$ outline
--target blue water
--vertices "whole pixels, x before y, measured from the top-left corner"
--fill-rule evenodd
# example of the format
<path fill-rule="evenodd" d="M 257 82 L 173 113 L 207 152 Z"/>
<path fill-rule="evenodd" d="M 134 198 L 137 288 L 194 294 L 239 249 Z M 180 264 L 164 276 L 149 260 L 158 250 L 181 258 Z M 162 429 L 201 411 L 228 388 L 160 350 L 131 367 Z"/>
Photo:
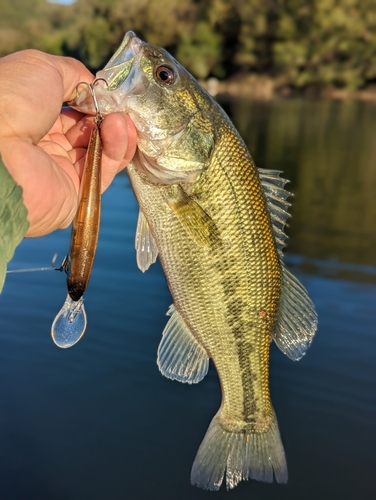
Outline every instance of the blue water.
<path fill-rule="evenodd" d="M 370 500 L 376 497 L 376 257 L 367 245 L 375 239 L 376 221 L 368 215 L 376 213 L 375 157 L 353 163 L 356 145 L 348 156 L 362 177 L 366 174 L 365 191 L 358 187 L 353 195 L 353 172 L 344 164 L 337 184 L 333 183 L 333 193 L 326 187 L 326 196 L 331 197 L 340 184 L 349 197 L 331 207 L 319 219 L 315 215 L 322 200 L 315 179 L 307 186 L 307 168 L 299 151 L 306 143 L 300 132 L 305 128 L 314 145 L 325 124 L 317 119 L 317 129 L 309 128 L 315 113 L 329 115 L 334 122 L 343 116 L 345 103 L 327 104 L 321 102 L 279 101 L 270 103 L 242 103 L 243 115 L 252 118 L 253 140 L 247 139 L 257 162 L 265 168 L 284 168 L 292 182 L 294 210 L 288 231 L 291 237 L 285 260 L 307 288 L 317 307 L 319 318 L 319 331 L 306 357 L 298 363 L 291 362 L 273 345 L 271 351 L 271 390 L 289 466 L 288 485 L 263 484 L 252 481 L 240 484 L 233 492 L 207 493 L 192 487 L 189 480 L 191 464 L 209 423 L 220 403 L 220 389 L 214 368 L 200 384 L 190 387 L 161 377 L 156 364 L 156 352 L 171 300 L 159 262 L 143 275 L 136 267 L 134 245 L 137 208 L 126 174 L 120 174 L 103 198 L 102 221 L 97 255 L 89 287 L 84 296 L 89 324 L 84 337 L 73 349 L 59 350 L 49 337 L 51 324 L 66 296 L 65 275 L 54 271 L 8 275 L 4 291 L 0 299 L 0 500 L 144 500 L 186 500 L 212 498 L 287 500 Z M 11 268 L 47 266 L 56 251 L 62 261 L 69 243 L 69 229 L 35 240 L 24 240 L 17 250 Z M 290 139 L 289 154 L 278 155 L 278 144 L 287 145 L 277 136 L 287 131 L 275 131 L 275 114 L 305 116 L 308 107 L 309 124 L 300 122 L 298 139 Z M 364 222 L 359 218 L 355 227 L 340 223 L 342 206 L 348 207 L 347 199 L 353 196 L 351 203 L 363 207 Z M 362 112 L 370 116 L 368 126 L 375 124 L 376 109 L 359 102 L 354 108 L 355 118 Z M 335 161 L 320 149 L 320 175 L 333 170 Z M 224 103 L 236 120 L 241 120 L 234 112 L 239 103 Z M 357 135 L 356 123 L 349 118 L 349 125 Z M 325 106 L 332 111 L 323 113 Z"/>

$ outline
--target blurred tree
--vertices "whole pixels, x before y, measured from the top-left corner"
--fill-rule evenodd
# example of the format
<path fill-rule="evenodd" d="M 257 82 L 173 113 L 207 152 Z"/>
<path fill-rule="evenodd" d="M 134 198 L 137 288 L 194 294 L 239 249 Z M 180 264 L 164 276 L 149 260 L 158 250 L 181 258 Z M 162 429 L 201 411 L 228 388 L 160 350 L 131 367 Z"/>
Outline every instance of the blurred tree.
<path fill-rule="evenodd" d="M 199 78 L 203 79 L 207 78 L 209 74 L 214 67 L 218 66 L 221 60 L 221 44 L 222 40 L 220 35 L 214 32 L 209 24 L 204 21 L 199 21 L 192 33 L 184 33 L 178 46 L 176 57 L 187 69 Z"/>
<path fill-rule="evenodd" d="M 372 0 L 283 0 L 279 1 L 280 11 L 278 22 L 278 38 L 273 47 L 276 69 L 282 82 L 301 87 L 313 85 L 331 85 L 353 89 L 359 88 L 371 80 L 376 79 L 376 2 Z"/>
<path fill-rule="evenodd" d="M 239 49 L 235 55 L 238 66 L 244 71 L 254 71 L 263 73 L 272 71 L 274 66 L 272 49 L 275 37 L 275 31 L 277 4 L 274 0 L 233 0 L 239 14 L 241 20 L 241 24 L 239 34 Z"/>
<path fill-rule="evenodd" d="M 52 53 L 71 55 L 80 59 L 93 70 L 102 67 L 116 49 L 126 31 L 132 29 L 143 39 L 153 44 L 165 47 L 174 55 L 197 77 L 206 78 L 211 75 L 223 78 L 238 72 L 265 74 L 275 78 L 278 85 L 302 88 L 333 86 L 355 89 L 376 82 L 376 0 L 77 0 L 71 5 L 52 4 L 45 0 L 1 0 L 0 5 L 0 56 L 27 47 L 38 48 Z"/>
<path fill-rule="evenodd" d="M 73 6 L 71 32 L 75 34 L 65 41 L 67 47 L 72 53 L 77 54 L 83 62 L 93 69 L 97 69 L 105 63 L 116 49 L 127 30 L 134 30 L 143 39 L 154 44 L 174 49 L 179 41 L 181 34 L 185 32 L 184 26 L 190 26 L 194 18 L 193 16 L 194 6 L 191 0 L 126 0 L 78 0 Z"/>

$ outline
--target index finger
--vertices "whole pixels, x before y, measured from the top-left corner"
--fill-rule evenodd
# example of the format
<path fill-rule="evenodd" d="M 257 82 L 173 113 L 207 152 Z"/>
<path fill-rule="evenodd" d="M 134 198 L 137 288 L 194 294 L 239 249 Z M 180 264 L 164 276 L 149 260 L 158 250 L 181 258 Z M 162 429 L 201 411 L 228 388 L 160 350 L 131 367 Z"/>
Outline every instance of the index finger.
<path fill-rule="evenodd" d="M 26 50 L 0 58 L 0 80 L 3 97 L 0 101 L 0 116 L 2 121 L 1 138 L 5 140 L 16 137 L 36 145 L 44 135 L 45 136 L 54 124 L 60 113 L 62 104 L 73 96 L 77 84 L 81 81 L 91 82 L 94 77 L 84 65 L 75 59 L 58 56 L 54 56 L 35 50 Z M 38 115 L 38 120 L 34 119 Z"/>
<path fill-rule="evenodd" d="M 60 133 L 66 135 L 70 129 L 71 129 L 85 117 L 85 115 L 65 105 L 62 109 L 60 114 L 58 118 L 50 129 L 49 134 L 56 133 Z"/>

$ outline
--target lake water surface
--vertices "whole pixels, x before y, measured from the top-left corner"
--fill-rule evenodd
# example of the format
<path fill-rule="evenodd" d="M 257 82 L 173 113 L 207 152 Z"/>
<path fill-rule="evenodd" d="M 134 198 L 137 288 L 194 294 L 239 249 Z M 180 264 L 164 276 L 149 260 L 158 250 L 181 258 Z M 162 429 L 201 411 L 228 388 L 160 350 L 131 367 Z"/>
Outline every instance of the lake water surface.
<path fill-rule="evenodd" d="M 282 170 L 291 183 L 287 188 L 294 193 L 286 262 L 306 286 L 319 311 L 319 331 L 306 357 L 297 364 L 289 360 L 273 345 L 271 351 L 271 390 L 289 466 L 289 483 L 285 485 L 244 482 L 231 492 L 208 493 L 190 486 L 190 468 L 207 427 L 220 404 L 220 389 L 215 371 L 212 366 L 207 377 L 195 387 L 164 379 L 156 367 L 156 352 L 171 300 L 159 262 L 143 275 L 135 264 L 134 237 L 138 208 L 125 173 L 119 175 L 103 199 L 102 221 L 96 262 L 85 299 L 89 325 L 83 339 L 72 349 L 59 350 L 50 338 L 50 326 L 66 296 L 65 277 L 57 272 L 9 274 L 0 302 L 0 500 L 197 500 L 209 498 L 241 500 L 372 500 L 376 498 L 376 105 L 358 102 L 310 101 L 296 99 L 267 102 L 222 101 L 247 143 L 259 167 Z M 69 229 L 35 240 L 23 240 L 9 268 L 47 266 L 56 251 L 62 261 L 69 243 Z"/>

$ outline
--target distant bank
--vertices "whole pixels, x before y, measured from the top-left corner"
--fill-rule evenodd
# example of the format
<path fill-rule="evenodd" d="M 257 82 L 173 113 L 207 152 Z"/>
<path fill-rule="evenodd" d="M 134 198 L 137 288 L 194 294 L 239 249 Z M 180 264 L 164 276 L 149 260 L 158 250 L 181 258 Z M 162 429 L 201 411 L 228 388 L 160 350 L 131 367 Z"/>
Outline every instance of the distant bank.
<path fill-rule="evenodd" d="M 358 90 L 350 90 L 342 88 L 330 87 L 310 87 L 303 89 L 298 89 L 285 85 L 281 85 L 278 80 L 265 75 L 250 74 L 234 76 L 225 81 L 221 81 L 215 78 L 210 78 L 205 81 L 200 81 L 201 85 L 213 96 L 227 94 L 234 96 L 254 98 L 254 99 L 269 100 L 278 97 L 282 97 L 305 96 L 309 98 L 324 98 L 341 100 L 350 99 L 354 99 L 364 101 L 371 101 L 376 102 L 376 86 Z"/>

